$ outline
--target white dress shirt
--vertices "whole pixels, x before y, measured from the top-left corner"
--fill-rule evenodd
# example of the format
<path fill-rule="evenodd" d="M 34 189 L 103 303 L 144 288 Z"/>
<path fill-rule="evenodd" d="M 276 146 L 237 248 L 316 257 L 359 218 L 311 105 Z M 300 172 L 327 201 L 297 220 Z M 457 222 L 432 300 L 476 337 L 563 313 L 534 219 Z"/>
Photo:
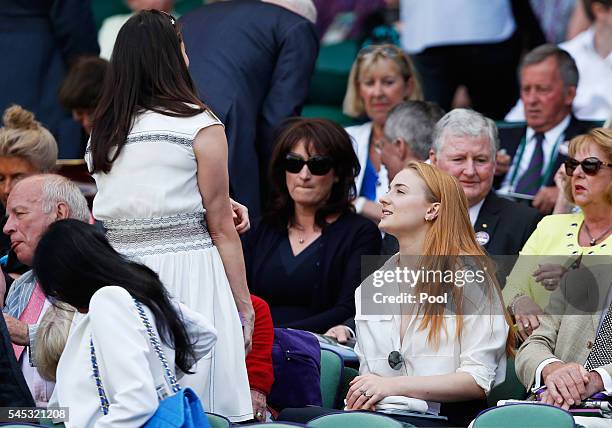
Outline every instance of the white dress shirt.
<path fill-rule="evenodd" d="M 142 426 L 158 408 L 158 390 L 165 389 L 168 393 L 170 389 L 164 375 L 164 371 L 157 355 L 151 346 L 145 328 L 130 294 L 121 287 L 110 286 L 101 288 L 93 295 L 87 315 L 75 315 L 65 349 L 57 366 L 57 383 L 49 406 L 70 407 L 70 417 L 65 427 L 89 428 L 115 427 L 122 428 Z M 216 341 L 216 330 L 206 318 L 178 303 L 188 335 L 193 342 L 196 358 L 201 358 L 212 349 Z M 110 404 L 107 415 L 102 414 L 90 356 L 90 338 L 93 338 L 96 356 L 103 387 Z M 162 342 L 162 348 L 170 367 L 175 368 L 175 351 Z M 155 333 L 159 337 L 155 324 L 155 318 L 149 309 L 142 305 Z"/>
<path fill-rule="evenodd" d="M 403 24 L 401 37 L 402 47 L 409 53 L 413 54 L 418 53 L 429 47 L 448 45 L 492 43 L 500 42 L 509 38 L 515 30 L 516 26 L 509 0 L 400 0 L 400 17 Z"/>
<path fill-rule="evenodd" d="M 474 227 L 480 211 L 484 203 L 484 197 L 481 201 L 470 207 L 468 211 L 471 223 L 473 227 Z"/>
<path fill-rule="evenodd" d="M 384 306 L 386 315 L 367 315 L 371 310 L 370 302 L 366 300 L 370 294 L 365 288 L 371 287 L 370 277 L 363 282 L 355 292 L 356 312 L 355 320 L 357 343 L 355 349 L 360 361 L 360 375 L 368 373 L 389 377 L 406 376 L 432 376 L 463 372 L 471 375 L 478 386 L 488 393 L 494 385 L 501 383 L 505 380 L 506 360 L 505 348 L 509 327 L 503 314 L 503 306 L 497 293 L 491 296 L 490 284 L 481 285 L 474 283 L 466 283 L 464 287 L 463 312 L 463 325 L 461 337 L 455 338 L 456 316 L 448 311 L 443 315 L 446 328 L 441 330 L 439 347 L 434 347 L 427 339 L 428 331 L 418 329 L 422 315 L 411 316 L 400 344 L 400 329 L 401 319 L 399 306 Z M 399 370 L 392 369 L 388 363 L 388 356 L 393 351 L 400 351 L 405 362 Z M 386 270 L 393 270 L 399 256 L 395 255 L 385 265 Z M 400 287 L 391 294 L 400 293 Z M 435 407 L 435 403 L 428 403 L 431 407 Z M 391 283 L 384 287 L 394 287 Z"/>
<path fill-rule="evenodd" d="M 505 177 L 499 192 L 501 194 L 515 191 L 515 187 L 517 183 L 528 168 L 536 146 L 535 130 L 528 126 L 526 133 L 526 141 L 525 148 L 519 161 L 518 154 L 521 151 L 519 146 L 513 160 L 512 165 Z M 544 164 L 542 170 L 543 175 L 551 163 L 555 160 L 563 143 L 563 135 L 571 119 L 571 115 L 568 115 L 554 127 L 544 133 L 544 139 L 542 143 L 542 147 L 544 156 Z M 555 175 L 556 171 L 551 171 L 551 176 Z M 514 173 L 518 167 L 517 174 Z M 511 181 L 514 176 L 514 182 Z"/>

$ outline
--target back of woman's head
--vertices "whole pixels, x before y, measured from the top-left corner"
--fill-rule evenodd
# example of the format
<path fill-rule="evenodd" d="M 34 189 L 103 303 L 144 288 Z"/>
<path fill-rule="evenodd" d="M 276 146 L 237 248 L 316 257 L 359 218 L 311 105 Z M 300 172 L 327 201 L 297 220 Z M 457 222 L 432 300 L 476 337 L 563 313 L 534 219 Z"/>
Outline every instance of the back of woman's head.
<path fill-rule="evenodd" d="M 133 123 L 134 115 L 145 110 L 151 110 L 167 115 L 179 117 L 190 117 L 203 111 L 206 106 L 197 98 L 195 86 L 187 68 L 182 49 L 182 37 L 176 20 L 168 14 L 155 10 L 144 10 L 132 16 L 123 26 L 117 37 L 104 83 L 100 100 L 94 114 L 94 120 L 91 144 L 93 159 L 93 171 L 109 172 L 113 161 L 118 156 Z M 109 160 L 109 152 L 113 146 L 118 146 L 115 154 Z"/>
<path fill-rule="evenodd" d="M 35 252 L 33 266 L 34 272 L 45 294 L 50 297 L 80 309 L 87 309 L 92 296 L 99 289 L 106 286 L 119 286 L 127 290 L 133 297 L 148 307 L 154 315 L 156 325 L 164 342 L 176 350 L 177 364 L 186 373 L 193 364 L 193 349 L 180 316 L 171 303 L 167 292 L 156 274 L 146 266 L 128 260 L 114 250 L 104 235 L 96 226 L 87 224 L 77 220 L 68 219 L 58 221 L 50 225 L 41 238 Z"/>
<path fill-rule="evenodd" d="M 272 156 L 270 168 L 271 201 L 268 218 L 282 228 L 286 227 L 293 214 L 294 204 L 287 189 L 285 165 L 286 155 L 294 149 L 299 142 L 303 142 L 309 154 L 316 154 L 331 158 L 335 180 L 328 199 L 318 211 L 315 218 L 317 225 L 322 228 L 326 225 L 325 220 L 328 215 L 346 212 L 352 208 L 352 200 L 355 196 L 355 178 L 359 173 L 361 167 L 353 149 L 350 137 L 343 128 L 334 122 L 326 119 L 302 118 L 292 118 L 285 121 L 281 127 Z"/>
<path fill-rule="evenodd" d="M 38 372 L 44 379 L 55 382 L 57 366 L 66 344 L 71 325 L 76 310 L 71 306 L 61 302 L 55 302 L 45 313 L 40 322 L 36 334 L 36 346 L 34 349 L 34 358 Z"/>
<path fill-rule="evenodd" d="M 58 150 L 57 144 L 52 134 L 37 121 L 35 119 L 34 114 L 18 105 L 13 105 L 5 110 L 3 117 L 3 126 L 0 130 L 0 156 L 7 157 L 17 157 L 27 161 L 39 172 L 51 172 L 55 169 L 57 160 Z"/>

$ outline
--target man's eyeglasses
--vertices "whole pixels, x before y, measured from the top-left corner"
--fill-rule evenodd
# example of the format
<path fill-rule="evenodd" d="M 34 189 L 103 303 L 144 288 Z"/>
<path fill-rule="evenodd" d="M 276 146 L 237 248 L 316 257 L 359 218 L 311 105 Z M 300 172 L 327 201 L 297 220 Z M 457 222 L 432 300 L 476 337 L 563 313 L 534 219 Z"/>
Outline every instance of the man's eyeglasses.
<path fill-rule="evenodd" d="M 577 159 L 569 158 L 565 161 L 565 165 L 566 175 L 571 177 L 574 173 L 575 169 L 580 165 L 585 174 L 591 176 L 596 175 L 603 165 L 603 167 L 612 167 L 612 163 L 607 163 L 602 161 L 595 157 L 590 157 L 580 161 L 575 160 Z"/>
<path fill-rule="evenodd" d="M 314 175 L 321 176 L 327 174 L 332 169 L 333 165 L 332 159 L 326 156 L 322 156 L 316 155 L 309 158 L 306 162 L 303 157 L 295 154 L 290 153 L 285 156 L 284 164 L 286 172 L 295 173 L 299 173 L 306 164 L 310 172 Z"/>

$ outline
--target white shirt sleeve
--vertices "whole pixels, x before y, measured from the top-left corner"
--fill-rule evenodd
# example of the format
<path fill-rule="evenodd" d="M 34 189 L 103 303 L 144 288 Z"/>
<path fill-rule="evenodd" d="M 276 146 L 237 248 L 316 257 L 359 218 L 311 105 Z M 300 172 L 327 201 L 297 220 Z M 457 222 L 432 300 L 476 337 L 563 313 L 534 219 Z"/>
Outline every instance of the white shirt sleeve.
<path fill-rule="evenodd" d="M 538 366 L 536 370 L 533 388 L 540 388 L 542 385 L 542 372 L 545 367 L 546 366 L 551 363 L 559 361 L 559 362 L 563 362 L 563 361 L 557 358 L 548 358 L 541 362 Z"/>
<path fill-rule="evenodd" d="M 602 379 L 604 387 L 604 391 L 609 395 L 612 394 L 612 379 L 610 375 L 606 370 L 601 367 L 594 369 L 598 374 L 599 373 Z"/>
<path fill-rule="evenodd" d="M 121 426 L 141 426 L 151 417 L 158 407 L 158 399 L 153 375 L 148 356 L 150 350 L 146 330 L 139 317 L 131 296 L 124 288 L 112 286 L 102 288 L 95 293 L 90 302 L 89 315 L 96 356 L 105 393 L 110 402 L 108 414 L 97 419 L 95 428 L 109 428 Z M 153 325 L 155 320 L 150 320 Z"/>
<path fill-rule="evenodd" d="M 217 331 L 209 320 L 203 315 L 190 309 L 180 302 L 174 302 L 177 309 L 181 314 L 184 322 L 187 333 L 193 345 L 196 361 L 200 360 L 213 349 L 217 339 Z M 176 374 L 178 380 L 185 374 L 176 366 Z"/>

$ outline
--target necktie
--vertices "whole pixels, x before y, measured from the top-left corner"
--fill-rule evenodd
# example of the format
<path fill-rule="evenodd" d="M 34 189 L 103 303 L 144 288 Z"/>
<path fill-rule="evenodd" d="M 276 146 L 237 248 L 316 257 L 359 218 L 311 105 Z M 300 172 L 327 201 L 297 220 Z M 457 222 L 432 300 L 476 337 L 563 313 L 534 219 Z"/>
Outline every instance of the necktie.
<path fill-rule="evenodd" d="M 587 358 L 585 365 L 585 369 L 589 371 L 612 362 L 612 304 L 608 309 L 600 328 L 597 334 L 592 348 Z"/>
<path fill-rule="evenodd" d="M 536 143 L 533 154 L 527 169 L 515 186 L 515 192 L 523 194 L 534 195 L 536 194 L 540 187 L 540 183 L 543 165 L 544 163 L 544 155 L 542 145 L 544 138 L 544 134 L 538 132 L 535 136 Z"/>
<path fill-rule="evenodd" d="M 24 310 L 19 317 L 19 320 L 27 324 L 36 324 L 44 306 L 45 296 L 39 284 L 37 282 L 28 303 Z M 15 353 L 16 359 L 19 360 L 25 346 L 22 346 L 13 344 L 13 348 Z"/>

